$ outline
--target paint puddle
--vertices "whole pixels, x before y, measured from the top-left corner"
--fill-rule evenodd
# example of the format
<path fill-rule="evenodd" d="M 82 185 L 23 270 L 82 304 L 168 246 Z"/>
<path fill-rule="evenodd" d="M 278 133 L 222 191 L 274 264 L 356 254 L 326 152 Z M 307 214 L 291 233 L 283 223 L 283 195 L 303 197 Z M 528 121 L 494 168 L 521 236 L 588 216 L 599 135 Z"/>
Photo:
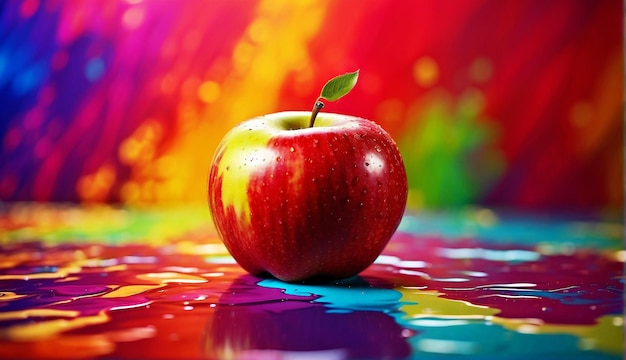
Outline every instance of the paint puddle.
<path fill-rule="evenodd" d="M 623 351 L 623 322 L 624 254 L 613 224 L 599 223 L 587 228 L 596 230 L 580 233 L 580 223 L 543 223 L 518 218 L 464 235 L 461 230 L 468 220 L 452 214 L 437 214 L 434 228 L 423 229 L 418 219 L 408 215 L 381 257 L 358 277 L 324 284 L 290 284 L 269 278 L 259 278 L 244 273 L 229 256 L 211 228 L 206 227 L 206 212 L 187 210 L 128 211 L 111 208 L 31 207 L 22 204 L 17 214 L 8 209 L 1 217 L 0 290 L 0 353 L 10 358 L 155 358 L 220 359 L 318 358 L 322 359 L 401 358 L 447 355 L 464 355 L 509 357 L 574 355 L 582 359 L 620 358 Z M 512 231 L 526 220 L 523 232 Z"/>

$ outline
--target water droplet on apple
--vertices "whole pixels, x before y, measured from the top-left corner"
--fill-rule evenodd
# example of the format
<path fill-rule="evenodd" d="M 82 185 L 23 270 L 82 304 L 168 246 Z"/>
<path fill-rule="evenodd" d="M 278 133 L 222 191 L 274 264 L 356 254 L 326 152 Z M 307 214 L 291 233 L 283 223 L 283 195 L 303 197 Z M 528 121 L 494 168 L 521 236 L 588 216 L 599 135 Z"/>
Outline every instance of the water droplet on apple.
<path fill-rule="evenodd" d="M 292 147 L 290 147 L 290 152 L 294 152 L 296 150 Z"/>
<path fill-rule="evenodd" d="M 370 165 L 369 162 L 365 162 L 365 166 L 368 167 Z"/>
<path fill-rule="evenodd" d="M 281 161 L 281 157 L 279 155 L 277 158 L 276 156 L 276 161 L 279 162 Z"/>
<path fill-rule="evenodd" d="M 229 171 L 230 170 L 230 166 L 226 166 L 226 171 Z"/>
<path fill-rule="evenodd" d="M 338 219 L 337 217 L 337 222 L 341 222 L 342 220 L 342 219 L 340 216 Z"/>
<path fill-rule="evenodd" d="M 317 179 L 314 177 L 310 180 L 313 182 L 316 182 Z"/>
<path fill-rule="evenodd" d="M 366 190 L 368 189 L 363 189 L 362 192 L 363 195 L 366 195 L 368 191 Z"/>
<path fill-rule="evenodd" d="M 276 140 L 274 143 L 274 146 L 278 146 L 279 144 L 278 140 L 277 142 Z"/>
<path fill-rule="evenodd" d="M 363 202 L 360 202 L 359 205 L 359 207 L 362 207 L 364 205 Z"/>

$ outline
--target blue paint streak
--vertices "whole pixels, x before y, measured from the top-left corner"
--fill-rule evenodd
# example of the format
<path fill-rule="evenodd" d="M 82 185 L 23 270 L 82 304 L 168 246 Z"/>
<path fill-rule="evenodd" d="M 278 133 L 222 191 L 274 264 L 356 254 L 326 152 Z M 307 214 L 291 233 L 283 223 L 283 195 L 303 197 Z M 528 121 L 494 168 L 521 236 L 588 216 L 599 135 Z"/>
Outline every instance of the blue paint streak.
<path fill-rule="evenodd" d="M 285 294 L 299 296 L 307 296 L 315 295 L 320 297 L 315 302 L 322 303 L 331 310 L 327 312 L 379 311 L 380 312 L 389 312 L 393 311 L 402 304 L 398 302 L 402 296 L 401 293 L 393 289 L 376 288 L 361 284 L 362 283 L 352 285 L 348 282 L 339 282 L 333 285 L 316 285 L 292 284 L 272 279 L 266 279 L 258 283 L 259 286 L 270 288 L 282 289 Z"/>

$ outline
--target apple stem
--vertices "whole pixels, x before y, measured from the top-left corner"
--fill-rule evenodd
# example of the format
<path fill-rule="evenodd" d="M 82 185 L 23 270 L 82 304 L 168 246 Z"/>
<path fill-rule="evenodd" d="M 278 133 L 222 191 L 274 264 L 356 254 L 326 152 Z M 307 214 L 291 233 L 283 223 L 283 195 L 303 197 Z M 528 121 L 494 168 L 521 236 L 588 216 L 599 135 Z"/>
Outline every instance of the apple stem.
<path fill-rule="evenodd" d="M 324 107 L 324 104 L 320 99 L 316 100 L 316 101 L 312 110 L 312 112 L 309 124 L 309 128 L 313 127 L 315 122 L 316 117 L 320 110 Z"/>

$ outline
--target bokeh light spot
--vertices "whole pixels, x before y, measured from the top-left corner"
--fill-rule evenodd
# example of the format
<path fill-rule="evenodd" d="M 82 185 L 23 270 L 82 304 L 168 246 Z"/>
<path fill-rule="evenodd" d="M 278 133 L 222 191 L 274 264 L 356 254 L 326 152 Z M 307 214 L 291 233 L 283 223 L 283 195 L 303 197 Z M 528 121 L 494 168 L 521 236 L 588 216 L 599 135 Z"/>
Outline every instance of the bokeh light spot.
<path fill-rule="evenodd" d="M 62 69 L 67 65 L 69 58 L 69 57 L 66 51 L 60 50 L 53 55 L 51 62 L 51 67 L 52 69 L 57 71 Z"/>
<path fill-rule="evenodd" d="M 480 91 L 474 88 L 471 88 L 464 91 L 461 96 L 459 100 L 459 113 L 469 116 L 474 116 L 480 112 L 484 107 L 485 102 L 485 98 L 484 94 Z"/>
<path fill-rule="evenodd" d="M 269 24 L 267 19 L 261 18 L 254 20 L 250 25 L 248 29 L 249 35 L 252 41 L 257 43 L 261 43 L 265 41 L 268 37 L 269 31 L 271 27 L 271 24 Z"/>
<path fill-rule="evenodd" d="M 28 18 L 32 16 L 38 9 L 40 5 L 40 4 L 39 0 L 26 0 L 24 1 L 23 1 L 20 7 L 20 15 L 25 18 Z"/>
<path fill-rule="evenodd" d="M 8 151 L 11 151 L 18 147 L 22 140 L 22 132 L 17 128 L 13 128 L 8 131 L 7 132 L 3 140 L 4 149 Z"/>
<path fill-rule="evenodd" d="M 171 94 L 176 90 L 177 82 L 176 77 L 171 74 L 167 74 L 162 77 L 160 84 L 160 87 L 161 91 L 165 94 Z"/>
<path fill-rule="evenodd" d="M 51 141 L 46 137 L 41 137 L 43 138 L 39 139 L 34 149 L 34 155 L 38 158 L 44 158 L 52 151 L 53 145 Z"/>
<path fill-rule="evenodd" d="M 220 87 L 218 83 L 213 81 L 206 81 L 199 86 L 198 91 L 198 96 L 200 100 L 206 103 L 212 103 L 216 101 L 219 97 L 221 92 Z"/>
<path fill-rule="evenodd" d="M 105 71 L 105 66 L 104 61 L 100 58 L 94 58 L 87 62 L 85 69 L 85 75 L 87 79 L 91 82 L 97 81 L 101 78 Z"/>
<path fill-rule="evenodd" d="M 427 87 L 431 86 L 438 80 L 439 76 L 439 67 L 437 63 L 433 58 L 428 56 L 425 56 L 418 59 L 414 65 L 413 70 L 413 75 L 415 80 L 420 86 Z"/>
<path fill-rule="evenodd" d="M 29 92 L 33 90 L 43 82 L 46 73 L 44 65 L 40 62 L 38 62 L 17 75 L 13 83 L 13 89 L 16 94 L 20 95 L 24 95 Z"/>
<path fill-rule="evenodd" d="M 485 82 L 491 78 L 493 72 L 491 63 L 488 59 L 483 57 L 479 57 L 472 62 L 470 69 L 470 74 L 471 78 L 477 82 L 481 83 Z"/>
<path fill-rule="evenodd" d="M 134 182 L 130 181 L 128 182 L 127 182 L 121 187 L 120 194 L 121 199 L 126 202 L 131 203 L 135 202 L 139 199 L 140 195 L 140 190 L 138 184 Z"/>
<path fill-rule="evenodd" d="M 242 72 L 248 67 L 254 54 L 255 48 L 253 45 L 246 41 L 240 41 L 235 47 L 232 58 L 234 67 L 239 71 Z"/>
<path fill-rule="evenodd" d="M 177 167 L 176 166 L 176 159 L 172 156 L 167 155 L 157 159 L 155 162 L 155 166 L 156 176 L 159 178 L 167 178 L 171 176 L 171 175 L 175 175 Z"/>
<path fill-rule="evenodd" d="M 161 124 L 154 120 L 149 120 L 138 128 L 131 136 L 123 141 L 120 146 L 118 155 L 121 162 L 128 165 L 132 165 L 136 163 L 146 163 L 153 159 L 155 152 L 156 144 L 161 138 L 163 130 Z"/>
<path fill-rule="evenodd" d="M 405 107 L 402 101 L 398 99 L 387 99 L 379 104 L 376 110 L 376 117 L 377 121 L 383 121 L 391 123 L 398 122 L 402 120 L 404 116 Z"/>
<path fill-rule="evenodd" d="M 591 120 L 593 116 L 593 109 L 592 105 L 587 102 L 578 102 L 573 105 L 570 111 L 570 120 L 574 126 L 579 127 L 583 127 L 588 124 Z"/>
<path fill-rule="evenodd" d="M 106 200 L 110 190 L 116 178 L 115 168 L 109 164 L 104 164 L 95 173 L 82 176 L 77 183 L 77 191 L 81 199 L 89 201 L 102 201 Z"/>
<path fill-rule="evenodd" d="M 122 18 L 122 22 L 127 29 L 132 30 L 138 28 L 143 23 L 145 15 L 145 11 L 143 7 L 134 6 L 126 10 Z"/>

